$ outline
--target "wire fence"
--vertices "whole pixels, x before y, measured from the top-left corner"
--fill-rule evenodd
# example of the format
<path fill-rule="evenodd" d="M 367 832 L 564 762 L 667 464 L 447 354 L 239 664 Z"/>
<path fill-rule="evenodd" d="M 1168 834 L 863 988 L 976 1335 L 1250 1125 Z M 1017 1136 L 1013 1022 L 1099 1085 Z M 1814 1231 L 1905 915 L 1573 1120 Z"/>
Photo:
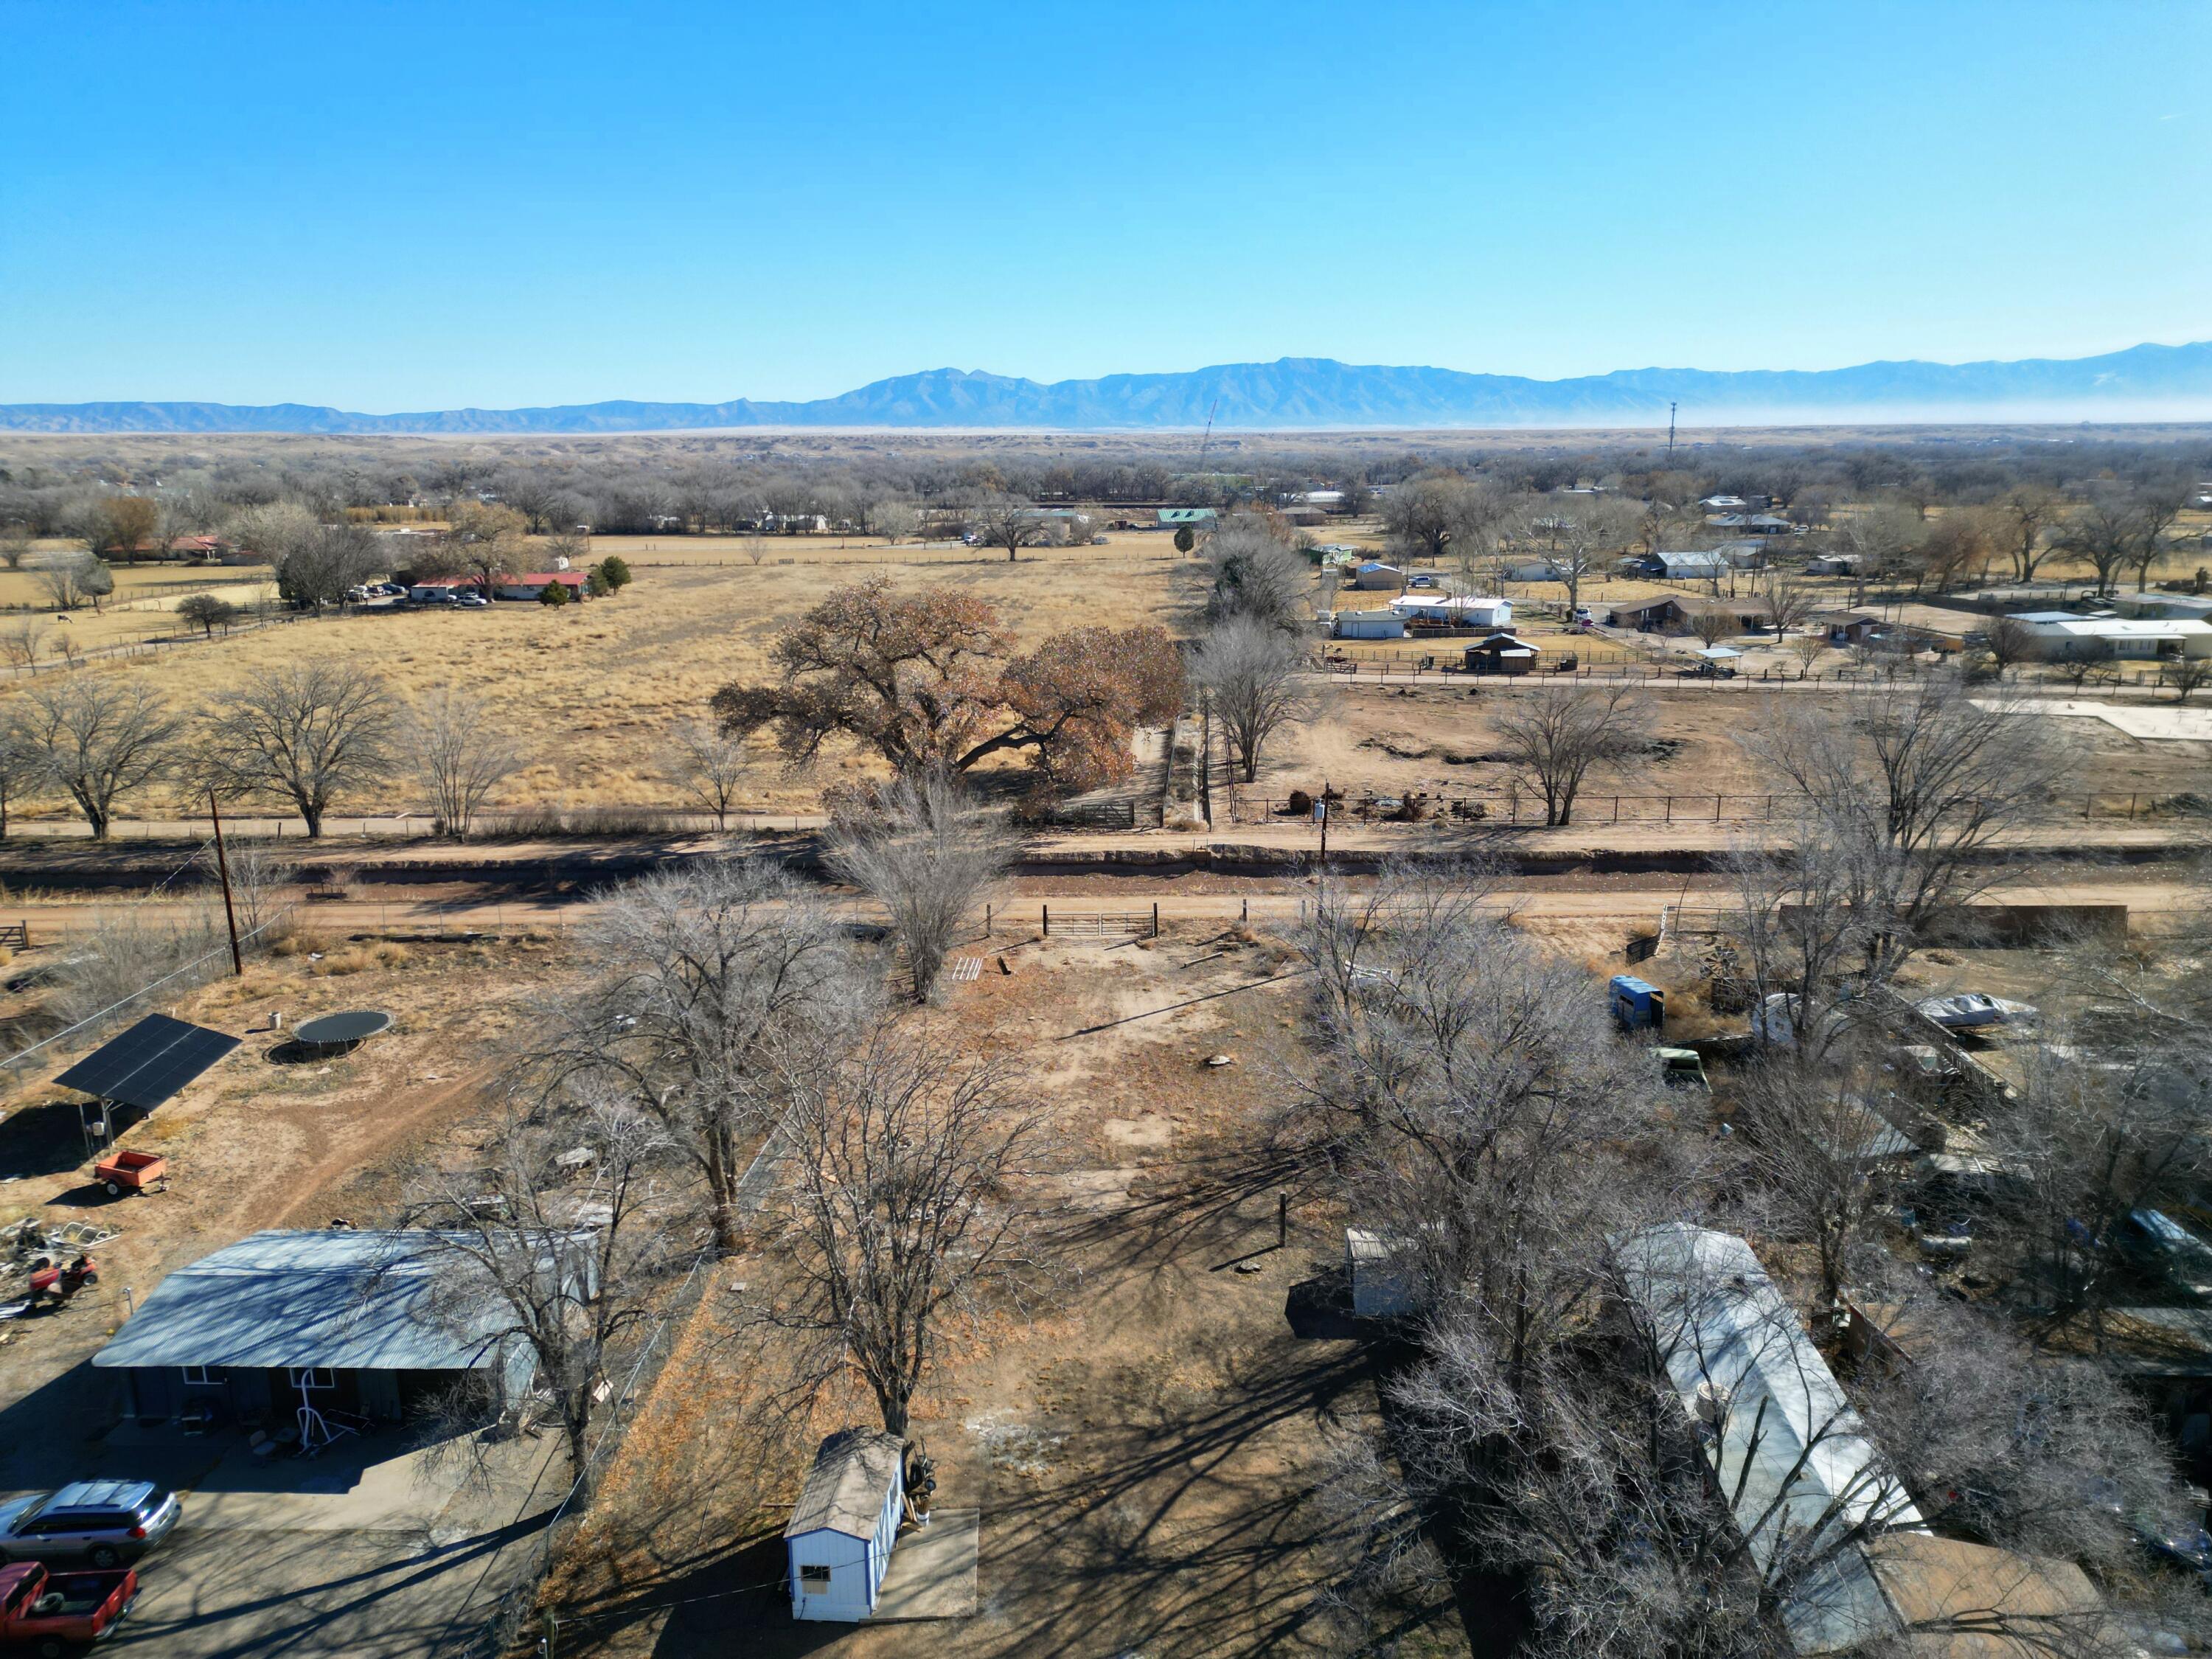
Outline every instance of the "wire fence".
<path fill-rule="evenodd" d="M 1576 825 L 1759 823 L 1791 820 L 1806 811 L 1806 797 L 1794 793 L 1740 794 L 1579 794 L 1572 805 Z M 1541 794 L 1511 790 L 1486 795 L 1353 790 L 1330 799 L 1332 821 L 1354 819 L 1364 823 L 1449 821 L 1543 825 L 1547 819 Z M 2052 805 L 2059 817 L 2137 821 L 2212 817 L 2212 794 L 2162 796 L 2135 793 L 2054 798 Z M 1314 799 L 1254 796 L 1234 791 L 1216 813 L 1235 825 L 1311 819 Z"/>
<path fill-rule="evenodd" d="M 83 1017 L 0 1060 L 0 1075 L 16 1079 L 30 1058 L 75 1035 L 99 1032 L 104 1024 L 125 1010 L 140 1006 L 164 988 L 182 981 L 179 993 L 201 985 L 221 970 L 214 965 L 229 960 L 231 947 L 227 941 L 91 1014 Z M 296 902 L 286 905 L 260 924 L 238 934 L 241 951 L 260 941 L 294 917 L 299 908 Z"/>

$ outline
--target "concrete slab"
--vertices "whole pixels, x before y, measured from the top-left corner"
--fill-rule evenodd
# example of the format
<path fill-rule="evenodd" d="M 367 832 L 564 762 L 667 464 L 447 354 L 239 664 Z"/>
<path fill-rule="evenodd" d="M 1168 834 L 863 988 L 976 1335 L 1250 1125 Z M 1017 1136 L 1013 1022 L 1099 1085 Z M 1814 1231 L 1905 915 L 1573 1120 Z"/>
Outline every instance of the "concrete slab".
<path fill-rule="evenodd" d="M 2098 719 L 2131 737 L 2149 740 L 2212 740 L 2212 708 L 2133 704 L 2089 699 L 2036 699 L 2000 703 L 1978 700 L 1977 706 L 1987 709 L 2002 707 L 2013 712 L 2038 714 L 2048 716 Z"/>
<path fill-rule="evenodd" d="M 973 1510 L 936 1510 L 926 1528 L 910 1528 L 899 1534 L 870 1622 L 942 1620 L 972 1616 L 977 1611 L 980 1511 Z"/>
<path fill-rule="evenodd" d="M 280 1454 L 260 1459 L 242 1443 L 234 1448 L 189 1496 L 195 1526 L 208 1528 L 296 1531 L 405 1530 L 428 1527 L 436 1519 L 467 1474 L 471 1447 L 404 1447 L 391 1437 L 351 1437 L 308 1459 Z"/>

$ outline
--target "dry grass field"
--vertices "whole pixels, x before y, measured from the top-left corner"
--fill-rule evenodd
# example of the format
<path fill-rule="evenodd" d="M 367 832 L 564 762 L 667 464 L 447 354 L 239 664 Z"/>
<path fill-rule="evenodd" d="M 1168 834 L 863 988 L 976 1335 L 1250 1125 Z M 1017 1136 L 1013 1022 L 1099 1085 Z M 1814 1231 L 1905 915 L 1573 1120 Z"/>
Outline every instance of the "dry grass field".
<path fill-rule="evenodd" d="M 1202 562 L 1179 557 L 1165 537 L 1130 534 L 1102 547 L 1025 549 L 1018 562 L 983 549 L 902 546 L 836 537 L 772 539 L 757 567 L 739 538 L 599 538 L 594 556 L 618 553 L 631 563 L 637 580 L 619 595 L 562 611 L 508 602 L 482 611 L 376 611 L 246 632 L 82 672 L 149 675 L 179 701 L 194 706 L 252 670 L 331 657 L 373 666 L 409 693 L 449 687 L 477 692 L 533 759 L 494 802 L 562 807 L 678 804 L 680 795 L 659 774 L 668 732 L 682 720 L 702 717 L 711 692 L 731 678 L 764 674 L 772 636 L 832 588 L 884 574 L 902 583 L 951 582 L 990 599 L 1023 643 L 1075 625 L 1177 621 L 1203 596 Z M 810 810 L 842 761 L 805 779 L 786 775 L 764 741 L 756 801 L 765 807 Z"/>

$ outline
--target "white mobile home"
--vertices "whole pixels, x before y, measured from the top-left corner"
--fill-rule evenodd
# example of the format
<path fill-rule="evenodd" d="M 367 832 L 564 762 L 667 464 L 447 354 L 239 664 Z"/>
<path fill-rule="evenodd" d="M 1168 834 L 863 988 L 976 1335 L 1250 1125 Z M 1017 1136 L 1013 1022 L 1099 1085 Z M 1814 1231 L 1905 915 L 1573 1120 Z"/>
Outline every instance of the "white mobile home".
<path fill-rule="evenodd" d="M 848 1427 L 824 1438 L 784 1534 L 793 1618 L 803 1620 L 860 1622 L 873 1613 L 895 1543 L 904 1499 L 902 1443 L 898 1437 L 882 1431 Z"/>
<path fill-rule="evenodd" d="M 1450 596 L 1441 592 L 1408 592 L 1390 602 L 1390 609 L 1402 617 L 1448 623 L 1455 626 L 1490 628 L 1509 626 L 1511 619 L 1511 601 L 1502 598 L 1474 596 Z"/>
<path fill-rule="evenodd" d="M 2020 617 L 2045 651 L 2054 659 L 2100 653 L 2116 658 L 2143 659 L 2212 657 L 2212 623 L 2198 621 L 2081 617 L 2063 613 L 2028 613 Z"/>

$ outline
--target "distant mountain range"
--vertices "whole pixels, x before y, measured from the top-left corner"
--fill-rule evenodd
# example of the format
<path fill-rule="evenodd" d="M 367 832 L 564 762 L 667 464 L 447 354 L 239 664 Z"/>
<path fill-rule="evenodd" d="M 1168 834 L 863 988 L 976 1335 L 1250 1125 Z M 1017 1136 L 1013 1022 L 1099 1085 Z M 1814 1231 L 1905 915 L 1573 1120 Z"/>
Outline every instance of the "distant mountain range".
<path fill-rule="evenodd" d="M 1051 383 L 946 368 L 891 378 L 834 398 L 803 402 L 653 403 L 626 401 L 514 410 L 468 409 L 376 416 L 295 404 L 250 407 L 197 401 L 0 405 L 0 431 L 63 433 L 568 434 L 753 428 L 1164 429 L 1182 428 L 1297 429 L 1664 426 L 1672 401 L 1686 426 L 1914 422 L 2200 420 L 2212 417 L 2212 341 L 2175 346 L 2145 344 L 2096 357 L 1954 364 L 1886 361 L 1830 370 L 1723 372 L 1650 368 L 1551 381 L 1425 368 L 1358 366 L 1314 357 Z"/>

